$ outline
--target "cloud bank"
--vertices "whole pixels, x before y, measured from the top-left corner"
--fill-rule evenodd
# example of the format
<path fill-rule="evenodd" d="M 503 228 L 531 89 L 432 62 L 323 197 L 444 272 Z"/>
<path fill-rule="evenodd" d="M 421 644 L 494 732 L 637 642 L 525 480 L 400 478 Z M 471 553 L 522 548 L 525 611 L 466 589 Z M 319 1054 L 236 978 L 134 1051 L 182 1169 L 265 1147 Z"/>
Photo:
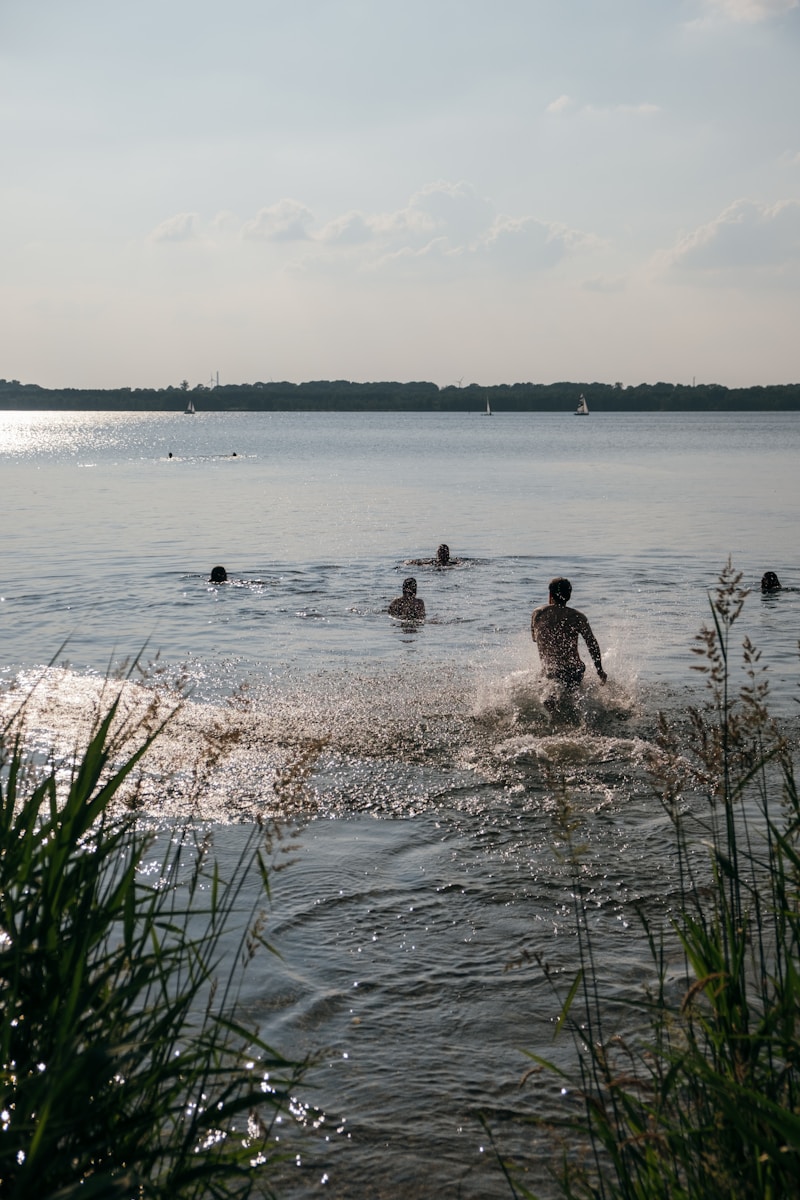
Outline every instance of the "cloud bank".
<path fill-rule="evenodd" d="M 150 235 L 151 242 L 203 243 L 221 248 L 230 243 L 267 243 L 295 250 L 292 266 L 304 272 L 337 270 L 353 272 L 446 270 L 447 266 L 479 269 L 492 265 L 505 273 L 546 271 L 579 250 L 591 251 L 601 243 L 591 234 L 532 214 L 516 217 L 500 214 L 470 183 L 439 181 L 425 186 L 413 194 L 403 207 L 387 212 L 346 211 L 320 224 L 311 209 L 296 199 L 284 198 L 260 209 L 254 217 L 236 220 L 230 213 L 221 214 L 203 225 L 197 213 L 179 213 L 162 221 Z"/>

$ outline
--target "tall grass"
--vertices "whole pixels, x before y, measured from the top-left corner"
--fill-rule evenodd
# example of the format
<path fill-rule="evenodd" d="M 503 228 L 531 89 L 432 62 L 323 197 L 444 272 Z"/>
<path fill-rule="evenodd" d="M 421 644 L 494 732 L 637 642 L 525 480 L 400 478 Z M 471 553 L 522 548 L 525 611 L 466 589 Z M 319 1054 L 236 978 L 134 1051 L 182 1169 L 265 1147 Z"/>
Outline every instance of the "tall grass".
<path fill-rule="evenodd" d="M 577 1078 L 563 1078 L 578 1101 L 577 1113 L 561 1120 L 568 1148 L 557 1174 L 561 1193 L 569 1198 L 614 1197 L 669 1200 L 797 1197 L 800 1193 L 800 811 L 790 749 L 769 717 L 767 683 L 754 646 L 744 637 L 740 663 L 734 663 L 732 646 L 746 591 L 729 562 L 711 599 L 711 624 L 698 635 L 696 668 L 705 676 L 707 702 L 689 712 L 689 729 L 676 733 L 663 719 L 652 767 L 654 781 L 672 827 L 679 882 L 679 903 L 662 919 L 639 909 L 638 916 L 652 962 L 654 985 L 637 1003 L 645 1033 L 626 1041 L 613 1034 L 586 915 L 588 907 L 575 850 L 573 883 L 581 969 L 563 1003 L 558 1028 L 572 1033 L 577 1051 Z M 564 831 L 570 838 L 570 816 L 564 807 Z M 532 1195 L 517 1183 L 516 1195 Z"/>
<path fill-rule="evenodd" d="M 260 877 L 262 899 L 268 890 L 266 829 L 254 829 L 232 878 L 223 880 L 208 843 L 193 835 L 190 826 L 174 833 L 163 852 L 130 806 L 135 774 L 161 728 L 153 713 L 138 731 L 137 745 L 119 759 L 117 751 L 131 736 L 115 737 L 121 713 L 118 699 L 111 701 L 65 780 L 54 765 L 36 768 L 26 754 L 18 726 L 7 725 L 0 737 L 0 1194 L 7 1198 L 220 1197 L 270 1194 L 270 1176 L 283 1154 L 272 1130 L 278 1115 L 289 1107 L 305 1064 L 286 1060 L 238 1018 L 237 1006 L 243 971 L 259 946 L 266 946 L 259 910 L 244 903 L 244 882 Z M 239 952 L 220 976 L 232 939 Z M 126 789 L 128 808 L 118 803 Z"/>

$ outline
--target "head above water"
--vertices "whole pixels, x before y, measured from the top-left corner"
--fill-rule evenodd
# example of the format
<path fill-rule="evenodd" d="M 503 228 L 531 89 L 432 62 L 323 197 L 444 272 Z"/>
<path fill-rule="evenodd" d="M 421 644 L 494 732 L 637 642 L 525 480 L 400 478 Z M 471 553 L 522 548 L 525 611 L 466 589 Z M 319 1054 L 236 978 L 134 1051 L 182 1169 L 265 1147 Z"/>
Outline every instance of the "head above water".
<path fill-rule="evenodd" d="M 417 587 L 417 583 L 415 577 L 409 577 L 404 580 L 402 588 L 403 594 L 405 596 L 412 596 L 416 595 Z"/>
<path fill-rule="evenodd" d="M 549 584 L 549 594 L 551 603 L 561 606 L 566 606 L 571 596 L 572 588 L 570 581 L 563 577 L 554 577 Z"/>
<path fill-rule="evenodd" d="M 766 571 L 761 580 L 761 591 L 764 593 L 781 590 L 782 586 L 775 571 Z"/>
<path fill-rule="evenodd" d="M 448 565 L 450 558 L 450 553 L 449 546 L 443 543 L 438 546 L 436 556 L 438 565 Z"/>
<path fill-rule="evenodd" d="M 217 583 L 227 582 L 228 578 L 227 572 L 224 566 L 213 566 L 208 582 Z"/>

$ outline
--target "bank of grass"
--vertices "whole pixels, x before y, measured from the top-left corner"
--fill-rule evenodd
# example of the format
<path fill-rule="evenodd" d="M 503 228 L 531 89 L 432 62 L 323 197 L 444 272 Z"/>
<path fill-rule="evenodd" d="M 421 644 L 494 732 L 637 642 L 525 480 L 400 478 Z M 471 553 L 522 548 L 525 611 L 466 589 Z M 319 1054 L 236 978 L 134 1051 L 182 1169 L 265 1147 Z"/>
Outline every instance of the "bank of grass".
<path fill-rule="evenodd" d="M 24 749 L 19 720 L 0 733 L 0 1193 L 3 1197 L 48 1200 L 99 1197 L 222 1197 L 272 1194 L 270 1183 L 285 1153 L 272 1131 L 282 1111 L 303 1112 L 293 1098 L 306 1064 L 287 1060 L 238 1017 L 237 1004 L 244 968 L 265 941 L 260 910 L 268 889 L 269 831 L 257 825 L 231 878 L 223 879 L 213 857 L 213 847 L 187 826 L 159 839 L 137 818 L 135 776 L 163 723 L 155 707 L 138 727 L 118 736 L 120 700 L 112 700 L 65 779 L 55 765 L 35 766 Z M 263 884 L 255 908 L 246 906 L 244 884 L 255 875 Z"/>
<path fill-rule="evenodd" d="M 690 729 L 679 734 L 663 721 L 652 774 L 672 827 L 679 880 L 679 905 L 660 918 L 639 908 L 638 917 L 652 959 L 653 987 L 634 1001 L 647 1032 L 627 1041 L 615 1035 L 587 920 L 589 901 L 581 882 L 579 850 L 573 847 L 575 909 L 581 969 L 564 1001 L 557 1028 L 572 1033 L 577 1052 L 577 1074 L 572 1078 L 541 1058 L 536 1063 L 560 1074 L 574 1110 L 559 1124 L 567 1147 L 555 1175 L 560 1192 L 570 1198 L 624 1197 L 639 1200 L 741 1200 L 800 1196 L 800 811 L 791 750 L 768 715 L 768 688 L 757 651 L 746 637 L 742 643 L 743 683 L 734 689 L 733 643 L 745 596 L 740 577 L 728 563 L 711 600 L 712 623 L 699 634 L 697 669 L 705 674 L 708 702 L 690 712 Z M 515 1196 L 535 1196 L 507 1170 Z M 565 803 L 561 830 L 570 844 L 571 817 Z"/>

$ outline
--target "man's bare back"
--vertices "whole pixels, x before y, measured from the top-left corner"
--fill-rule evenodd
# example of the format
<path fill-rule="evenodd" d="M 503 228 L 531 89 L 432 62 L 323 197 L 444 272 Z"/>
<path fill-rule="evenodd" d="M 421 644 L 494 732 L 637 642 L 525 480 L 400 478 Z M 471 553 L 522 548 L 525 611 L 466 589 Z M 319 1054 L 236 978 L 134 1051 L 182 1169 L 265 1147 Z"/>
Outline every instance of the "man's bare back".
<path fill-rule="evenodd" d="M 578 652 L 578 639 L 583 638 L 601 681 L 605 683 L 607 676 L 603 669 L 599 645 L 584 614 L 567 606 L 566 601 L 571 596 L 571 586 L 568 580 L 558 578 L 551 581 L 549 603 L 534 610 L 531 620 L 531 634 L 538 647 L 543 669 L 548 678 L 556 680 L 569 687 L 577 687 L 580 683 L 586 668 Z"/>

